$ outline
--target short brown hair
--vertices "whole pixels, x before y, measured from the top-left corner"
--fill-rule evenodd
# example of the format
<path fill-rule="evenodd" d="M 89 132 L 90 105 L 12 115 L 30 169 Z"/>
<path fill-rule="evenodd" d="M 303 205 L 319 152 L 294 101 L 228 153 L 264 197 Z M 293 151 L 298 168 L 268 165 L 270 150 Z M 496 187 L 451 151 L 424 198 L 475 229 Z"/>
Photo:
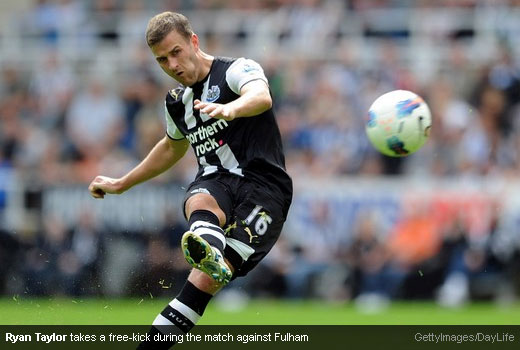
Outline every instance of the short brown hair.
<path fill-rule="evenodd" d="M 168 11 L 159 14 L 150 19 L 146 31 L 146 40 L 149 47 L 151 47 L 165 38 L 170 32 L 174 30 L 189 41 L 193 33 L 191 26 L 187 18 L 183 14 Z"/>

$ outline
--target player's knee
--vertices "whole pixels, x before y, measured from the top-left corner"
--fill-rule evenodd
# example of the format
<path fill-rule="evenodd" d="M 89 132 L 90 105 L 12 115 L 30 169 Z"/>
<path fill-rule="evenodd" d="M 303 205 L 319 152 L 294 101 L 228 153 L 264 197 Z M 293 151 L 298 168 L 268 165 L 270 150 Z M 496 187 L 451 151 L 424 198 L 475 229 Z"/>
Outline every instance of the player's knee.
<path fill-rule="evenodd" d="M 225 214 L 216 201 L 214 197 L 208 194 L 203 193 L 199 193 L 191 197 L 186 201 L 185 208 L 188 218 L 189 218 L 194 211 L 199 210 L 207 210 L 213 212 L 218 217 L 220 225 L 222 226 L 225 224 L 226 220 Z"/>

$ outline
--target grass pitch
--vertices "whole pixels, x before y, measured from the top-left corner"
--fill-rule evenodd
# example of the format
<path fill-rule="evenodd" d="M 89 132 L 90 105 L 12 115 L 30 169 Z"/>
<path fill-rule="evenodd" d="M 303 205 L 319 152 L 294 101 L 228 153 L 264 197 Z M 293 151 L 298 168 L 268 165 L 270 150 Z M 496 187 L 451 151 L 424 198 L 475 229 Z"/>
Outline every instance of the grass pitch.
<path fill-rule="evenodd" d="M 441 308 L 431 302 L 396 302 L 378 311 L 364 312 L 351 303 L 330 303 L 319 301 L 254 300 L 240 307 L 229 308 L 230 304 L 224 304 L 215 300 L 209 306 L 199 324 L 212 325 L 382 325 L 520 325 L 520 303 L 504 306 L 488 303 L 475 303 L 456 309 Z M 9 325 L 148 325 L 170 300 L 167 299 L 73 299 L 61 298 L 45 299 L 24 299 L 17 297 L 0 299 L 0 324 Z"/>

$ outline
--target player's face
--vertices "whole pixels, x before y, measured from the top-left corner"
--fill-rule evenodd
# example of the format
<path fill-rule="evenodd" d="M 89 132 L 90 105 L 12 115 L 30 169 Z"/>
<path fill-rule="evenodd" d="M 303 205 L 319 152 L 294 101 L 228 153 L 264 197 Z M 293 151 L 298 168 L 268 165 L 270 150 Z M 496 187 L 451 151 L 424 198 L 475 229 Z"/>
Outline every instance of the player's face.
<path fill-rule="evenodd" d="M 197 54 L 199 50 L 199 45 L 198 38 L 194 33 L 189 40 L 179 34 L 175 31 L 171 31 L 162 41 L 151 47 L 151 49 L 163 71 L 180 83 L 189 87 L 204 77 L 200 77 L 200 67 Z"/>

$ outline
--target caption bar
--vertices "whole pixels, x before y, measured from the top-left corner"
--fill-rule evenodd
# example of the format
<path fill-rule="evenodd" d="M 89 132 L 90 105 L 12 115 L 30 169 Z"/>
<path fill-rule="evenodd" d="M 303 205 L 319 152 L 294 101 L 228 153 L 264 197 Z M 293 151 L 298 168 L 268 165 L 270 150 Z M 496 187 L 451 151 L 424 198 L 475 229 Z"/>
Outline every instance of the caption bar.
<path fill-rule="evenodd" d="M 245 344 L 252 342 L 309 342 L 309 334 L 295 334 L 287 332 L 283 333 L 278 332 L 263 334 L 240 334 L 236 335 L 229 333 L 203 334 L 157 334 L 152 337 L 146 333 L 119 334 L 111 333 L 97 335 L 93 334 L 74 333 L 62 334 L 55 333 L 47 334 L 36 332 L 32 334 L 18 334 L 7 332 L 5 335 L 5 342 L 13 344 L 21 342 L 35 342 L 48 344 L 58 342 L 133 342 L 154 341 L 158 342 L 173 341 L 177 343 L 190 342 L 239 342 Z"/>

